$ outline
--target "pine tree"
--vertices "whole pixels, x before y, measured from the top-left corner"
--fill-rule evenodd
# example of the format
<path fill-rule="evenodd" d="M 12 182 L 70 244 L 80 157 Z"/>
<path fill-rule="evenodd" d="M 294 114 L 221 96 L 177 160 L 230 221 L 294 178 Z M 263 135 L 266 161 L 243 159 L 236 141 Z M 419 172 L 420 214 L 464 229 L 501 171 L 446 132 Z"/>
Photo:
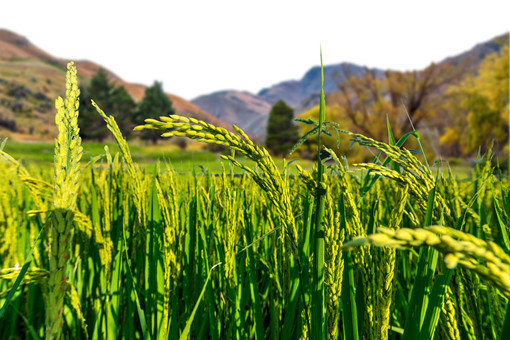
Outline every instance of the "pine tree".
<path fill-rule="evenodd" d="M 140 103 L 138 111 L 133 114 L 131 121 L 137 125 L 145 124 L 144 120 L 148 118 L 158 118 L 161 116 L 168 116 L 176 113 L 172 106 L 172 102 L 163 91 L 161 82 L 155 82 L 151 87 L 146 88 L 144 97 Z M 141 134 L 141 139 L 150 139 L 154 143 L 156 143 L 159 135 L 156 131 L 148 130 Z"/>
<path fill-rule="evenodd" d="M 115 118 L 118 125 L 121 131 L 125 136 L 130 135 L 134 125 L 131 121 L 131 118 L 138 108 L 137 105 L 127 91 L 124 86 L 120 86 L 113 89 L 111 97 L 113 101 L 112 106 L 112 114 Z"/>
<path fill-rule="evenodd" d="M 124 135 L 129 135 L 133 125 L 130 120 L 132 115 L 137 110 L 137 105 L 123 86 L 115 87 L 109 80 L 107 72 L 103 69 L 99 69 L 91 80 L 88 88 L 80 88 L 82 94 L 80 98 L 80 113 L 79 118 L 80 134 L 83 139 L 93 139 L 101 141 L 108 136 L 109 133 L 103 120 L 91 103 L 91 99 L 95 101 L 104 112 L 114 117 L 121 130 Z"/>
<path fill-rule="evenodd" d="M 110 96 L 113 88 L 113 85 L 109 82 L 107 73 L 103 69 L 99 69 L 91 80 L 89 86 L 86 88 L 80 88 L 81 93 L 80 102 L 80 111 L 78 123 L 80 127 L 80 136 L 84 139 L 93 139 L 101 141 L 108 135 L 108 131 L 104 122 L 91 103 L 91 98 L 101 107 L 103 111 L 111 114 L 112 110 L 111 100 Z"/>
<path fill-rule="evenodd" d="M 269 114 L 269 116 L 267 128 L 266 143 L 267 148 L 276 155 L 284 155 L 288 153 L 299 138 L 297 126 L 293 123 L 294 111 L 291 107 L 287 105 L 284 101 L 281 100 L 274 104 Z"/>

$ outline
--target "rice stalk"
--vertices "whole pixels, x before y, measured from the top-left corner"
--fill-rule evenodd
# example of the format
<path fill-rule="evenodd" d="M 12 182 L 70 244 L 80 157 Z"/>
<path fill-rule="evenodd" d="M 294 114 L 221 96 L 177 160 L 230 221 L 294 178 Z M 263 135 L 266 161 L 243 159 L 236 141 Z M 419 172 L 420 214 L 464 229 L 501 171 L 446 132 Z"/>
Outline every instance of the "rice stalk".
<path fill-rule="evenodd" d="M 353 263 L 355 268 L 359 268 L 361 275 L 361 281 L 363 285 L 363 290 L 365 307 L 363 311 L 364 316 L 363 319 L 363 330 L 368 333 L 365 335 L 371 339 L 376 338 L 375 315 L 374 303 L 375 301 L 375 274 L 373 266 L 373 259 L 372 254 L 368 246 L 361 246 L 352 252 Z M 356 237 L 362 237 L 367 235 L 367 231 L 361 222 L 360 213 L 353 195 L 353 191 L 350 176 L 347 172 L 334 151 L 328 148 L 324 148 L 334 160 L 336 165 L 335 170 L 339 178 L 338 184 L 343 198 L 347 237 L 348 239 L 352 239 Z"/>
<path fill-rule="evenodd" d="M 73 229 L 74 213 L 76 206 L 76 199 L 79 187 L 80 161 L 83 151 L 77 123 L 78 118 L 79 94 L 76 69 L 71 61 L 68 65 L 66 77 L 66 97 L 65 101 L 59 96 L 55 104 L 57 111 L 55 118 L 59 133 L 55 143 L 55 167 L 53 199 L 53 208 L 48 219 L 48 226 L 51 237 L 49 249 L 49 261 L 50 265 L 48 283 L 48 292 L 46 314 L 46 339 L 60 339 L 62 335 L 64 303 L 64 299 L 68 286 L 66 271 L 67 264 L 71 254 L 71 237 Z"/>
<path fill-rule="evenodd" d="M 461 339 L 457 321 L 456 313 L 457 313 L 452 296 L 451 290 L 448 286 L 445 300 L 441 309 L 441 313 L 440 317 L 443 325 L 442 330 L 442 334 L 441 338 L 445 339 L 454 340 L 459 340 Z"/>
<path fill-rule="evenodd" d="M 333 208 L 333 198 L 329 188 L 326 194 L 326 207 L 324 219 L 325 231 L 325 278 L 326 294 L 327 330 L 329 339 L 334 339 L 338 338 L 339 326 L 338 328 L 340 314 L 339 309 L 343 276 L 344 262 L 340 248 L 344 242 L 345 234 L 345 230 L 340 228 L 340 213 Z"/>
<path fill-rule="evenodd" d="M 45 284 L 48 278 L 49 274 L 47 270 L 40 268 L 32 267 L 27 270 L 22 282 L 23 284 L 34 283 L 39 283 Z M 19 274 L 22 268 L 5 268 L 0 270 L 0 279 L 6 280 L 10 280 L 15 279 Z"/>
<path fill-rule="evenodd" d="M 385 228 L 379 228 L 379 233 L 370 235 L 365 238 L 359 238 L 343 245 L 344 250 L 366 243 L 381 247 L 392 247 L 398 249 L 404 249 L 413 247 L 428 246 L 432 247 L 444 254 L 444 261 L 448 269 L 452 269 L 459 265 L 471 270 L 495 285 L 507 299 L 510 298 L 510 256 L 505 253 L 502 248 L 493 242 L 486 242 L 474 236 L 451 228 L 440 226 L 431 226 L 424 229 L 411 229 L 403 228 L 395 231 Z"/>
<path fill-rule="evenodd" d="M 234 125 L 234 129 L 238 135 L 224 129 L 194 118 L 189 118 L 173 114 L 169 117 L 160 117 L 160 120 L 146 119 L 146 124 L 135 127 L 135 130 L 151 129 L 161 132 L 162 137 L 180 136 L 211 144 L 224 145 L 256 162 L 262 173 L 260 173 L 241 163 L 232 156 L 221 155 L 223 159 L 230 161 L 233 165 L 246 171 L 265 192 L 275 208 L 285 234 L 291 245 L 293 251 L 297 250 L 297 231 L 291 205 L 288 180 L 279 171 L 273 160 L 265 148 L 255 145 L 247 135 L 241 129 Z"/>
<path fill-rule="evenodd" d="M 393 297 L 393 293 L 395 266 L 396 254 L 394 248 L 381 248 L 377 253 L 375 262 L 380 264 L 377 283 L 376 314 L 378 334 L 378 339 L 388 339 L 388 335 L 390 323 L 390 309 Z M 402 220 L 403 214 L 407 201 L 407 186 L 402 189 L 397 202 L 392 211 L 389 226 L 389 230 L 396 230 L 399 226 Z"/>
<path fill-rule="evenodd" d="M 133 200 L 138 213 L 138 219 L 141 226 L 142 224 L 143 214 L 145 213 L 144 204 L 146 204 L 143 198 L 144 189 L 143 184 L 140 178 L 140 171 L 137 165 L 132 160 L 130 149 L 119 128 L 113 116 L 107 116 L 92 99 L 92 104 L 107 124 L 107 128 L 111 131 L 122 155 L 124 161 L 126 165 L 128 174 L 130 178 L 129 184 Z"/>

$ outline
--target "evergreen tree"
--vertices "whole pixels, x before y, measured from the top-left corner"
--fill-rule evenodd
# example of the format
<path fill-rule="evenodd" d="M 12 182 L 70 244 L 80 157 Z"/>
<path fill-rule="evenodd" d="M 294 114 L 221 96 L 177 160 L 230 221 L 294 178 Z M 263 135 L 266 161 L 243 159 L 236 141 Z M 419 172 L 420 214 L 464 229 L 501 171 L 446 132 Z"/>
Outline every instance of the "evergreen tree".
<path fill-rule="evenodd" d="M 109 81 L 108 76 L 105 70 L 99 69 L 90 82 L 88 88 L 81 88 L 79 124 L 80 128 L 80 134 L 83 139 L 93 139 L 101 141 L 108 136 L 108 131 L 104 122 L 91 103 L 91 99 L 95 101 L 104 112 L 114 117 L 121 131 L 126 135 L 130 133 L 133 125 L 130 121 L 131 115 L 136 111 L 137 107 L 134 101 L 123 86 L 116 87 Z"/>
<path fill-rule="evenodd" d="M 113 87 L 109 82 L 107 74 L 103 69 L 99 69 L 98 71 L 91 80 L 89 86 L 86 88 L 80 87 L 80 111 L 78 124 L 80 128 L 80 136 L 84 139 L 93 139 L 101 141 L 109 134 L 103 120 L 91 103 L 91 99 L 93 99 L 105 113 L 111 114 L 111 110 L 112 106 L 110 97 Z"/>
<path fill-rule="evenodd" d="M 137 110 L 137 105 L 127 91 L 124 86 L 120 86 L 113 89 L 111 97 L 113 102 L 112 105 L 112 112 L 121 131 L 125 136 L 130 135 L 134 126 L 130 119 Z"/>
<path fill-rule="evenodd" d="M 294 111 L 291 107 L 287 105 L 284 101 L 281 100 L 274 104 L 269 114 L 269 116 L 267 128 L 266 143 L 267 148 L 272 151 L 276 155 L 284 155 L 288 153 L 299 138 L 297 126 L 293 123 Z"/>
<path fill-rule="evenodd" d="M 151 87 L 146 88 L 144 97 L 140 103 L 138 111 L 133 115 L 131 121 L 137 125 L 145 124 L 144 120 L 150 118 L 158 118 L 161 116 L 168 116 L 176 113 L 172 106 L 172 102 L 163 91 L 161 82 L 155 82 Z M 144 139 L 150 139 L 154 143 L 156 143 L 159 136 L 158 132 L 151 130 L 143 131 L 141 137 Z"/>

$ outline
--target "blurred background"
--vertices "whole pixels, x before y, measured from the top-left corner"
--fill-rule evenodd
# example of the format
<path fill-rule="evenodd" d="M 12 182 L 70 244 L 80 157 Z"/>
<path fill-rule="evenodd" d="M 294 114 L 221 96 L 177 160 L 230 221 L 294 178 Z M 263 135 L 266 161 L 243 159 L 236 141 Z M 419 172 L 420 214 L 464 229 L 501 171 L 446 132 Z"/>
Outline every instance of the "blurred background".
<path fill-rule="evenodd" d="M 415 129 L 419 132 L 428 160 L 448 160 L 453 164 L 468 165 L 493 142 L 497 159 L 502 163 L 508 158 L 509 122 L 509 27 L 507 17 L 510 4 L 504 1 L 490 1 L 483 4 L 461 1 L 414 3 L 402 1 L 366 1 L 347 4 L 337 1 L 264 1 L 250 2 L 228 1 L 146 1 L 142 3 L 125 1 L 89 1 L 85 3 L 61 1 L 17 1 L 3 4 L 0 19 L 0 139 L 9 138 L 4 149 L 17 158 L 30 162 L 53 162 L 53 140 L 57 132 L 54 122 L 54 99 L 64 94 L 66 63 L 71 60 L 76 61 L 82 94 L 79 124 L 88 156 L 97 155 L 112 140 L 103 121 L 89 103 L 93 98 L 105 112 L 113 115 L 135 151 L 135 158 L 148 163 L 160 158 L 206 162 L 217 158 L 212 152 L 222 152 L 179 138 L 162 140 L 156 134 L 133 132 L 133 127 L 148 118 L 176 113 L 197 118 L 229 129 L 234 123 L 243 129 L 258 143 L 267 146 L 275 156 L 287 157 L 291 147 L 311 126 L 295 124 L 293 118 L 317 118 L 320 89 L 320 47 L 323 53 L 326 100 L 326 119 L 337 122 L 343 128 L 383 141 L 388 141 L 388 121 L 397 139 Z M 353 162 L 373 159 L 368 150 L 352 146 L 342 135 L 338 149 L 334 135 L 325 142 Z M 295 156 L 310 158 L 314 156 L 313 140 L 301 146 Z M 404 146 L 416 148 L 416 141 L 411 137 Z"/>

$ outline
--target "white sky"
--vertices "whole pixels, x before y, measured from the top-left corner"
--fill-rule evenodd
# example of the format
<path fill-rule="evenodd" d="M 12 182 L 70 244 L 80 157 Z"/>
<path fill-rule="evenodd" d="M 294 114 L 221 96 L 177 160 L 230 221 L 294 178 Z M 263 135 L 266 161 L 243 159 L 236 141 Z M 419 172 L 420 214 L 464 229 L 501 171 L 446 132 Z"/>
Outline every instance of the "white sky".
<path fill-rule="evenodd" d="M 163 81 L 164 90 L 187 99 L 224 89 L 246 90 L 255 93 L 261 89 L 285 80 L 300 79 L 309 68 L 320 63 L 319 49 L 322 44 L 324 65 L 347 61 L 374 67 L 404 70 L 423 68 L 431 62 L 466 51 L 476 44 L 510 31 L 510 0 L 462 1 L 452 0 L 408 1 L 363 1 L 347 0 L 339 1 L 219 0 L 197 1 L 114 0 L 64 1 L 53 0 L 41 1 L 11 0 L 0 4 L 0 28 L 6 28 L 27 37 L 31 42 L 54 56 L 76 60 L 87 59 L 100 64 L 127 81 L 149 85 L 155 80 Z"/>

